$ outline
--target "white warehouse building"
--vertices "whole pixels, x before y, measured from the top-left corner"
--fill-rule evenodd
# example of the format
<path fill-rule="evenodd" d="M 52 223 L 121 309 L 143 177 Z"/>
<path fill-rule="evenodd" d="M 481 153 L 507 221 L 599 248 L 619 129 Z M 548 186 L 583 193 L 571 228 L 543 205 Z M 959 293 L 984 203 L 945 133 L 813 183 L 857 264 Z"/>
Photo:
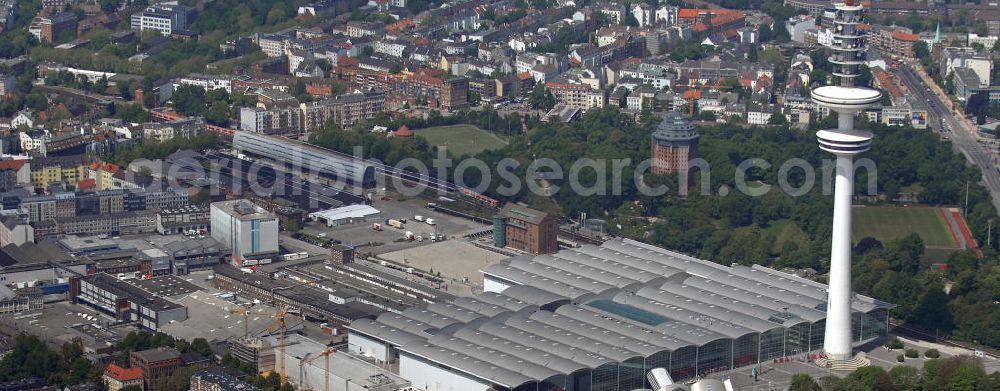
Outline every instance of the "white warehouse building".
<path fill-rule="evenodd" d="M 232 249 L 232 261 L 235 266 L 242 266 L 265 262 L 278 255 L 279 249 L 278 243 L 279 223 L 278 218 L 272 213 L 258 206 L 247 200 L 240 199 L 212 203 L 210 213 L 212 238 Z"/>
<path fill-rule="evenodd" d="M 599 246 L 588 245 L 547 255 L 515 257 L 484 269 L 484 293 L 475 297 L 462 297 L 424 307 L 412 307 L 400 313 L 385 312 L 375 319 L 358 319 L 349 326 L 348 350 L 389 366 L 398 365 L 400 376 L 425 391 L 551 391 L 628 391 L 652 387 L 645 375 L 652 369 L 664 368 L 676 382 L 785 357 L 821 354 L 825 329 L 827 286 L 760 266 L 725 266 L 627 239 L 614 239 Z M 855 344 L 887 336 L 888 312 L 893 305 L 855 294 L 853 305 Z"/>

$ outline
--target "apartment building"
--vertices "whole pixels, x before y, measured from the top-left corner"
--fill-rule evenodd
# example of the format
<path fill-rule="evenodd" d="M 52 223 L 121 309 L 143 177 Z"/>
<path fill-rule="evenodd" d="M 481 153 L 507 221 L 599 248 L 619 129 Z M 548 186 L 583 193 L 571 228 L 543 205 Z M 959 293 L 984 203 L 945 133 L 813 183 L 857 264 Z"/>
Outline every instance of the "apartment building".
<path fill-rule="evenodd" d="M 164 36 L 168 36 L 176 32 L 186 30 L 189 24 L 189 19 L 194 17 L 194 9 L 190 7 L 180 5 L 175 1 L 151 5 L 147 7 L 142 11 L 131 16 L 131 28 L 135 30 L 155 30 Z"/>
<path fill-rule="evenodd" d="M 346 25 L 346 35 L 353 37 L 374 36 L 379 37 L 384 35 L 386 31 L 386 27 L 384 23 L 380 22 L 356 21 L 349 21 Z"/>
<path fill-rule="evenodd" d="M 202 117 L 197 117 L 193 118 L 188 118 L 164 122 L 151 122 L 142 124 L 142 137 L 144 141 L 164 142 L 176 138 L 191 138 L 201 133 L 206 129 L 206 125 Z"/>
<path fill-rule="evenodd" d="M 156 232 L 156 222 L 155 211 L 135 211 L 95 215 L 84 215 L 55 219 L 57 232 L 64 234 L 103 235 L 132 235 Z"/>
<path fill-rule="evenodd" d="M 276 107 L 269 109 L 258 107 L 242 107 L 240 110 L 240 130 L 269 134 L 276 134 L 295 133 L 303 131 L 303 110 L 298 107 Z"/>
<path fill-rule="evenodd" d="M 312 130 L 322 128 L 328 122 L 332 122 L 347 130 L 362 120 L 373 118 L 385 109 L 386 96 L 385 92 L 378 90 L 366 90 L 340 95 L 331 99 L 301 105 L 302 117 L 302 125 L 305 130 Z"/>
<path fill-rule="evenodd" d="M 86 158 L 82 155 L 66 156 L 38 157 L 31 160 L 31 182 L 33 187 L 45 187 L 51 184 L 58 183 L 63 183 L 74 184 L 80 180 L 86 178 Z"/>
<path fill-rule="evenodd" d="M 40 41 L 54 43 L 60 40 L 60 38 L 68 35 L 70 39 L 76 38 L 76 34 L 78 23 L 78 19 L 75 14 L 67 12 L 49 16 L 36 17 L 29 27 L 29 31 Z"/>
<path fill-rule="evenodd" d="M 590 109 L 599 103 L 598 107 L 604 106 L 597 101 L 591 99 L 591 89 L 589 85 L 580 83 L 573 83 L 563 79 L 558 79 L 555 81 L 546 83 L 545 86 L 553 95 L 558 103 L 562 103 L 568 107 L 584 110 Z M 599 92 L 602 98 L 604 92 Z"/>
<path fill-rule="evenodd" d="M 232 93 L 232 77 L 225 75 L 210 75 L 197 73 L 193 73 L 178 79 L 177 84 L 175 87 L 181 85 L 188 85 L 200 87 L 206 91 L 214 89 L 223 89 L 228 93 Z"/>

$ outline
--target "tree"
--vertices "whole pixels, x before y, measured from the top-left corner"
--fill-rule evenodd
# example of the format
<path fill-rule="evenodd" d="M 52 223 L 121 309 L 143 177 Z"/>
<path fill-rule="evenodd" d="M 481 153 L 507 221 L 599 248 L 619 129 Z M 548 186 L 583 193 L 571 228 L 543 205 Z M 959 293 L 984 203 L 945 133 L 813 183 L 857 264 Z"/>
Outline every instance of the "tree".
<path fill-rule="evenodd" d="M 943 291 L 943 287 L 939 285 L 931 285 L 928 289 L 921 297 L 915 311 L 915 317 L 918 323 L 928 330 L 933 330 L 944 335 L 948 334 L 954 326 L 953 321 L 953 317 L 948 307 L 948 303 L 951 299 Z"/>
<path fill-rule="evenodd" d="M 889 391 L 895 390 L 891 378 L 885 370 L 878 366 L 869 366 L 857 369 L 845 378 L 842 382 L 840 388 L 847 390 L 862 390 Z"/>
<path fill-rule="evenodd" d="M 985 373 L 982 367 L 975 362 L 962 362 L 953 372 L 950 379 L 947 384 L 947 391 L 975 391 L 985 377 Z"/>
<path fill-rule="evenodd" d="M 858 254 L 862 254 L 866 253 L 871 250 L 883 249 L 883 244 L 875 238 L 869 237 L 863 237 L 854 248 L 853 251 Z"/>
<path fill-rule="evenodd" d="M 551 92 L 546 89 L 543 84 L 539 83 L 534 88 L 530 94 L 528 100 L 530 106 L 535 109 L 548 111 L 554 107 L 556 103 L 555 99 Z"/>
<path fill-rule="evenodd" d="M 124 121 L 130 123 L 142 123 L 150 121 L 151 117 L 150 113 L 145 110 L 138 104 L 115 104 L 115 116 L 122 119 Z"/>
<path fill-rule="evenodd" d="M 949 72 L 946 77 L 945 83 L 945 87 L 946 93 L 950 95 L 954 95 L 955 94 L 956 88 L 954 81 L 954 72 Z"/>
<path fill-rule="evenodd" d="M 931 53 L 930 52 L 929 44 L 923 40 L 919 40 L 913 44 L 913 50 L 916 57 L 921 59 L 929 57 Z"/>
<path fill-rule="evenodd" d="M 855 80 L 855 85 L 862 86 L 871 87 L 873 79 L 873 75 L 870 68 L 866 65 L 862 64 L 859 68 L 859 73 Z"/>
<path fill-rule="evenodd" d="M 115 12 L 119 6 L 120 2 L 117 0 L 101 0 L 99 1 L 102 11 L 106 14 L 111 14 Z"/>
<path fill-rule="evenodd" d="M 639 26 L 639 22 L 631 12 L 627 12 L 624 21 L 626 26 L 637 27 Z"/>
<path fill-rule="evenodd" d="M 716 121 L 716 113 L 712 111 L 701 111 L 692 118 L 693 119 L 699 121 L 707 121 L 712 122 Z"/>
<path fill-rule="evenodd" d="M 774 126 L 788 126 L 789 123 L 786 117 L 781 113 L 773 113 L 768 120 L 768 124 Z"/>
<path fill-rule="evenodd" d="M 292 86 L 290 91 L 291 95 L 296 96 L 306 95 L 306 86 L 305 82 L 301 79 L 296 79 L 296 82 Z"/>
<path fill-rule="evenodd" d="M 765 43 L 771 41 L 774 37 L 773 31 L 769 25 L 762 25 L 759 30 L 759 36 L 760 42 Z"/>
<path fill-rule="evenodd" d="M 189 116 L 202 116 L 206 108 L 206 93 L 204 89 L 200 87 L 188 85 L 180 85 L 174 92 L 170 99 L 173 103 L 174 109 L 183 114 Z"/>
<path fill-rule="evenodd" d="M 266 21 L 267 25 L 274 25 L 282 22 L 286 20 L 287 16 L 285 11 L 280 4 L 275 4 L 275 7 L 267 14 Z"/>
<path fill-rule="evenodd" d="M 82 343 L 78 340 L 63 345 L 59 352 L 52 351 L 47 345 L 36 337 L 22 334 L 15 337 L 13 347 L 9 353 L 0 360 L 0 381 L 18 380 L 30 377 L 36 377 L 44 379 L 50 384 L 63 386 L 77 384 L 99 377 L 98 372 L 83 356 Z"/>
<path fill-rule="evenodd" d="M 821 387 L 812 377 L 807 374 L 803 374 L 794 374 L 791 379 L 791 382 L 789 386 L 788 391 L 822 391 Z"/>
<path fill-rule="evenodd" d="M 918 389 L 920 378 L 920 374 L 918 369 L 910 366 L 895 366 L 888 372 L 891 380 L 897 391 L 914 391 Z"/>
<path fill-rule="evenodd" d="M 212 357 L 213 353 L 210 346 L 205 338 L 198 337 L 192 340 L 190 348 L 192 352 L 194 352 L 206 357 Z"/>
<path fill-rule="evenodd" d="M 38 93 L 32 93 L 25 96 L 24 102 L 26 107 L 37 112 L 46 110 L 49 105 L 48 99 L 42 94 Z"/>
<path fill-rule="evenodd" d="M 224 101 L 214 101 L 211 105 L 204 113 L 205 120 L 211 124 L 219 126 L 228 126 L 230 121 L 230 114 L 229 105 Z"/>

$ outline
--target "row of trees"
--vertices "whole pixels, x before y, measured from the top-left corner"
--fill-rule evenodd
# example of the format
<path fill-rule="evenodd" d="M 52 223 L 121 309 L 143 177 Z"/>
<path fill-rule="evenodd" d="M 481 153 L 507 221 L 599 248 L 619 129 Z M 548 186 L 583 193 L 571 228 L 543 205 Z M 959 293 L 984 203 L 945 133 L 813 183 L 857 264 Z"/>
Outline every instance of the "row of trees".
<path fill-rule="evenodd" d="M 189 139 L 177 137 L 168 141 L 161 142 L 149 141 L 143 144 L 135 145 L 117 149 L 112 154 L 101 157 L 106 161 L 125 166 L 137 159 L 143 158 L 152 160 L 164 158 L 175 152 L 182 150 L 203 150 L 217 147 L 219 142 L 219 134 L 212 132 L 206 132 Z"/>
<path fill-rule="evenodd" d="M 924 257 L 925 247 L 919 236 L 914 234 L 884 245 L 873 238 L 863 238 L 855 249 L 855 258 L 853 282 L 855 291 L 898 305 L 892 312 L 893 317 L 925 331 L 928 335 L 951 336 L 956 339 L 980 343 L 990 346 L 1000 346 L 1000 333 L 988 325 L 1000 321 L 1000 313 L 992 303 L 992 296 L 1000 290 L 1000 266 L 993 251 L 984 259 L 979 259 L 976 253 L 969 251 L 956 252 L 946 259 L 942 259 L 949 267 L 944 271 L 932 271 L 929 267 L 930 261 Z M 950 283 L 950 290 L 944 287 Z"/>
<path fill-rule="evenodd" d="M 933 359 L 926 361 L 921 369 L 910 366 L 898 366 L 886 371 L 881 366 L 871 366 L 858 369 L 844 378 L 827 376 L 817 380 L 806 374 L 797 374 L 792 377 L 788 391 L 845 391 L 862 390 L 885 391 L 922 391 L 937 390 L 958 391 L 995 390 L 1000 389 L 1000 373 L 986 374 L 981 362 L 971 356 L 957 356 L 944 359 Z"/>
<path fill-rule="evenodd" d="M 237 117 L 239 108 L 252 106 L 257 102 L 253 96 L 238 94 L 231 95 L 223 89 L 212 89 L 207 91 L 201 87 L 189 85 L 181 85 L 174 92 L 170 99 L 176 111 L 187 116 L 202 116 L 210 124 L 224 127 L 229 126 L 231 119 Z"/>
<path fill-rule="evenodd" d="M 85 382 L 96 382 L 102 373 L 83 357 L 83 348 L 79 342 L 64 344 L 58 352 L 52 350 L 43 342 L 36 337 L 21 334 L 15 337 L 13 349 L 0 360 L 0 382 L 19 380 L 32 377 L 44 379 L 50 384 L 63 386 L 77 384 Z"/>

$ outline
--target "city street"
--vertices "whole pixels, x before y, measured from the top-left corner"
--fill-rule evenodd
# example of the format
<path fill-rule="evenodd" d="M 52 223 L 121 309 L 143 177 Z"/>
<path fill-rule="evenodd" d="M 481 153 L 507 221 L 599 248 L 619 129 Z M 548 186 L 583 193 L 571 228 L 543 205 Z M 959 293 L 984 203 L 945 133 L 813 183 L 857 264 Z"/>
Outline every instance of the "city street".
<path fill-rule="evenodd" d="M 962 117 L 949 109 L 949 104 L 942 98 L 936 86 L 930 85 L 930 81 L 923 78 L 907 66 L 901 66 L 897 73 L 903 85 L 908 90 L 916 102 L 927 102 L 929 116 L 928 123 L 944 137 L 950 138 L 953 143 L 966 157 L 972 163 L 976 165 L 981 169 L 983 176 L 983 182 L 990 193 L 992 201 L 995 207 L 1000 211 L 1000 174 L 996 167 L 996 155 L 979 142 L 980 138 L 977 131 Z"/>

